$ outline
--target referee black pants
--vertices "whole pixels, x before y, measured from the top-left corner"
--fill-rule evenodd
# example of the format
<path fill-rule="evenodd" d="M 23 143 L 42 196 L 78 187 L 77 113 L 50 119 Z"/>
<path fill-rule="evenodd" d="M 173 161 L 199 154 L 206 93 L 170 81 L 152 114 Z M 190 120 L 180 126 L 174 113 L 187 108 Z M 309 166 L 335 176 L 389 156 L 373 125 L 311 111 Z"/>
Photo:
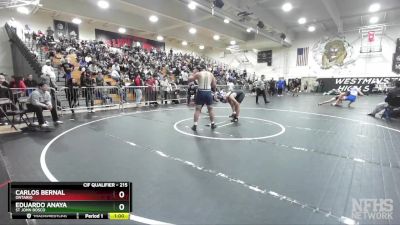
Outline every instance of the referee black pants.
<path fill-rule="evenodd" d="M 259 95 L 262 95 L 264 99 L 264 102 L 267 103 L 266 94 L 265 90 L 257 89 L 256 90 L 256 104 L 258 104 L 258 99 Z"/>

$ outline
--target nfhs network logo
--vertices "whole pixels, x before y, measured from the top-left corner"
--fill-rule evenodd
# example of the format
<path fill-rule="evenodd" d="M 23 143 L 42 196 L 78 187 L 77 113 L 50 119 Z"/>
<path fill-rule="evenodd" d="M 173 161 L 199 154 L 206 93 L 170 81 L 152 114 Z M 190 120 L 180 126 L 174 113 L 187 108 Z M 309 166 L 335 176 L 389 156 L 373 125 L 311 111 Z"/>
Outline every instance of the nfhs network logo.
<path fill-rule="evenodd" d="M 393 199 L 353 199 L 352 202 L 352 218 L 358 220 L 393 220 Z"/>

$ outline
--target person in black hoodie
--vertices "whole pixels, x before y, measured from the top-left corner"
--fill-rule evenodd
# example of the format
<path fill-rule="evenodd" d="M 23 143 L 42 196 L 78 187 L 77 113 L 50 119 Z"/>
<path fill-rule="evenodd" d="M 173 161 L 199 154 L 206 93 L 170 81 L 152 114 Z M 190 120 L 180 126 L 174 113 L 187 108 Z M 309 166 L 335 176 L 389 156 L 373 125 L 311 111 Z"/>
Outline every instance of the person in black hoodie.
<path fill-rule="evenodd" d="M 68 101 L 69 105 L 70 108 L 72 113 L 74 113 L 74 109 L 77 104 L 78 98 L 79 86 L 76 80 L 77 79 L 72 78 L 71 79 L 67 81 L 67 85 L 68 89 L 66 89 L 66 97 Z"/>
<path fill-rule="evenodd" d="M 82 89 L 82 96 L 85 97 L 86 107 L 88 107 L 88 111 L 92 113 L 94 113 L 94 107 L 93 109 L 94 103 L 94 91 L 95 81 L 88 72 L 84 71 L 81 74 L 80 80 L 80 84 Z M 89 102 L 90 100 L 91 107 L 89 107 Z"/>
<path fill-rule="evenodd" d="M 367 115 L 374 117 L 375 117 L 375 115 L 382 111 L 387 107 L 390 106 L 394 108 L 396 108 L 400 107 L 400 101 L 399 103 L 400 95 L 400 81 L 396 81 L 395 84 L 395 88 L 388 92 L 385 102 L 378 104 L 372 112 Z"/>
<path fill-rule="evenodd" d="M 33 79 L 33 75 L 31 74 L 30 74 L 26 77 L 28 78 L 24 80 L 24 82 L 27 88 L 36 88 L 38 85 L 37 81 Z"/>
<path fill-rule="evenodd" d="M 28 89 L 26 91 L 26 95 L 28 96 L 33 92 L 34 88 L 37 88 L 38 84 L 36 80 L 34 80 L 32 74 L 29 74 L 27 78 L 24 81 L 25 84 Z"/>

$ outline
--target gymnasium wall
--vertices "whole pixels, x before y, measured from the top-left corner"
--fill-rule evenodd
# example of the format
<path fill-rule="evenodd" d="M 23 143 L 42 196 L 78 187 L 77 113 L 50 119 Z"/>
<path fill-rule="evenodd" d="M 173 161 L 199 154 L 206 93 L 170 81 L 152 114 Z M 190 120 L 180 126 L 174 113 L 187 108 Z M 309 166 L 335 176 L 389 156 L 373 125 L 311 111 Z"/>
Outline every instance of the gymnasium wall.
<path fill-rule="evenodd" d="M 249 65 L 240 64 L 238 59 L 243 58 L 243 54 L 236 55 L 232 54 L 223 54 L 220 52 L 211 52 L 207 53 L 212 57 L 223 61 L 228 64 L 240 67 L 242 69 L 246 69 L 252 75 L 254 71 L 257 76 L 264 74 L 268 77 L 272 77 L 277 78 L 282 76 L 286 78 L 307 77 L 320 77 L 324 78 L 341 77 L 380 77 L 399 76 L 392 72 L 392 60 L 395 49 L 395 40 L 400 37 L 400 26 L 387 27 L 382 43 L 383 50 L 381 53 L 361 54 L 360 52 L 361 40 L 358 31 L 345 33 L 345 38 L 353 47 L 353 59 L 356 61 L 346 67 L 323 70 L 314 59 L 312 49 L 315 43 L 325 37 L 334 37 L 336 36 L 328 33 L 307 33 L 297 37 L 292 43 L 292 47 L 288 48 L 273 48 L 273 53 L 272 66 L 268 67 L 266 63 L 260 64 L 257 63 L 257 56 L 255 52 L 250 51 L 244 55 L 251 61 Z M 303 48 L 308 46 L 310 49 L 308 66 L 300 67 L 296 66 L 297 56 L 297 48 Z"/>
<path fill-rule="evenodd" d="M 2 73 L 9 74 L 13 74 L 13 70 L 12 57 L 11 49 L 7 33 L 4 27 L 4 26 L 0 28 L 0 72 Z"/>
<path fill-rule="evenodd" d="M 383 49 L 383 53 L 365 54 L 359 54 L 361 40 L 360 42 L 358 31 L 345 33 L 346 40 L 353 45 L 353 51 L 355 62 L 349 65 L 345 68 L 334 68 L 326 70 L 322 70 L 313 57 L 313 53 L 311 50 L 314 44 L 324 37 L 333 37 L 333 34 L 317 32 L 313 33 L 306 33 L 296 37 L 291 48 L 273 48 L 273 53 L 272 66 L 269 67 L 265 64 L 257 64 L 257 54 L 249 50 L 245 55 L 249 62 L 245 65 L 239 63 L 243 55 L 224 54 L 221 50 L 213 50 L 208 47 L 203 51 L 199 50 L 197 46 L 182 46 L 180 42 L 166 40 L 166 50 L 173 48 L 175 52 L 180 52 L 207 56 L 223 62 L 233 67 L 241 69 L 247 69 L 249 75 L 255 72 L 257 76 L 264 74 L 268 77 L 272 77 L 277 78 L 283 76 L 286 78 L 305 77 L 315 76 L 324 78 L 337 77 L 363 77 L 367 76 L 380 77 L 397 76 L 391 71 L 393 54 L 395 50 L 395 39 L 400 37 L 400 26 L 388 27 L 382 43 Z M 70 21 L 72 17 L 66 17 L 61 15 L 53 17 L 51 13 L 43 12 L 40 11 L 34 15 L 24 15 L 17 13 L 13 10 L 8 10 L 2 9 L 0 12 L 0 26 L 2 26 L 13 17 L 17 21 L 23 26 L 28 23 L 32 29 L 45 31 L 49 26 L 53 27 L 53 19 Z M 13 74 L 11 51 L 7 35 L 2 27 L 0 30 L 0 71 L 9 74 Z M 80 39 L 89 40 L 95 39 L 95 28 L 116 32 L 111 27 L 99 24 L 90 24 L 85 20 L 79 27 Z M 310 47 L 309 61 L 309 65 L 304 67 L 296 67 L 297 49 L 304 47 Z M 136 35 L 132 32 L 127 34 Z"/>

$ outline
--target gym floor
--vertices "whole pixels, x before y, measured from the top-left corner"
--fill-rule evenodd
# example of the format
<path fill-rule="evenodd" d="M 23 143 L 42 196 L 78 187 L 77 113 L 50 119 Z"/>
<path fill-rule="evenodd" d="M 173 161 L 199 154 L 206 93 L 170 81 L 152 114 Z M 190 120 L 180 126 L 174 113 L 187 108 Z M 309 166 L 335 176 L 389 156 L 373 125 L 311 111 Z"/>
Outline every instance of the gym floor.
<path fill-rule="evenodd" d="M 230 123 L 228 116 L 231 112 L 229 105 L 220 103 L 215 105 L 218 128 L 212 132 L 208 125 L 207 110 L 203 109 L 197 132 L 190 131 L 194 109 L 185 105 L 133 109 L 120 113 L 115 111 L 91 114 L 65 115 L 62 120 L 66 123 L 50 132 L 22 133 L 1 136 L 1 171 L 7 170 L 7 174 L 0 174 L 2 184 L 9 179 L 16 181 L 133 181 L 133 214 L 130 221 L 118 222 L 104 221 L 56 221 L 60 224 L 149 224 L 165 223 L 180 224 L 349 224 L 356 222 L 363 224 L 400 224 L 400 122 L 395 120 L 387 122 L 378 118 L 372 118 L 366 115 L 385 97 L 380 95 L 361 97 L 350 107 L 317 106 L 318 102 L 332 97 L 308 94 L 297 97 L 273 97 L 270 104 L 255 104 L 255 97 L 248 95 L 242 105 L 241 120 L 236 124 Z M 357 219 L 352 216 L 353 202 L 362 199 L 393 199 L 393 220 L 373 220 L 365 218 Z M 1 200 L 0 224 L 26 224 L 26 221 L 9 221 L 6 211 L 6 201 Z M 54 224 L 55 221 L 36 221 L 34 224 Z M 6 199 L 6 187 L 0 188 L 2 199 Z"/>

